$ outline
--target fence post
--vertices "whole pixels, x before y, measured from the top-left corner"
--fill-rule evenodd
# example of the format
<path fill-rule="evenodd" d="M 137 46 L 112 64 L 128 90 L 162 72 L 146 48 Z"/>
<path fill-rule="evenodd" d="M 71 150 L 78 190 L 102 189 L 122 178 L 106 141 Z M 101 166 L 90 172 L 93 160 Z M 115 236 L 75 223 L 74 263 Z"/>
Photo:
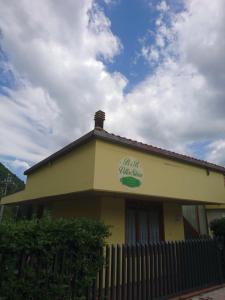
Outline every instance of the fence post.
<path fill-rule="evenodd" d="M 162 248 L 162 243 L 157 243 L 156 245 L 158 261 L 158 296 L 163 296 L 162 290 L 163 288 L 163 280 L 162 275 L 163 277 L 162 266 L 162 251 L 161 246 Z"/>
<path fill-rule="evenodd" d="M 222 263 L 223 257 L 222 259 L 223 254 L 222 256 L 223 248 L 218 246 L 220 245 L 214 240 L 212 242 L 216 253 L 216 261 L 218 269 L 218 281 L 220 284 L 223 283 L 224 280 L 223 279 Z M 224 243 L 223 246 L 224 248 Z"/>
<path fill-rule="evenodd" d="M 163 283 L 162 287 L 162 291 L 163 295 L 166 295 L 167 293 L 167 269 L 166 258 L 165 243 L 163 243 L 162 246 L 162 285 Z"/>
<path fill-rule="evenodd" d="M 145 252 L 145 247 L 142 243 L 141 246 L 141 289 L 142 299 L 145 300 L 146 300 L 146 280 L 145 265 L 146 261 Z"/>
<path fill-rule="evenodd" d="M 111 247 L 111 298 L 110 298 L 111 300 L 115 300 L 115 247 L 113 244 Z"/>
<path fill-rule="evenodd" d="M 103 296 L 103 264 L 101 268 L 99 271 L 99 277 L 98 280 L 99 278 L 98 286 L 99 284 L 98 293 L 98 299 L 101 300 L 102 300 Z M 100 253 L 99 253 L 102 258 L 103 256 L 103 247 L 100 248 Z"/>
<path fill-rule="evenodd" d="M 140 246 L 141 245 L 137 244 L 136 251 L 137 269 L 137 299 L 141 299 L 141 284 L 140 284 L 141 279 L 140 275 L 141 277 L 141 270 L 140 266 L 141 268 L 140 261 Z"/>
<path fill-rule="evenodd" d="M 126 245 L 123 245 L 122 248 L 122 300 L 126 300 L 126 266 L 127 250 Z"/>
<path fill-rule="evenodd" d="M 153 295 L 157 298 L 159 295 L 159 290 L 158 273 L 158 261 L 157 244 L 155 243 L 153 243 L 153 253 L 154 269 L 154 287 L 155 295 Z"/>
<path fill-rule="evenodd" d="M 150 267 L 149 262 L 150 264 L 149 257 L 149 247 L 146 243 L 145 248 L 145 260 L 146 272 L 145 270 L 146 274 L 146 299 L 148 300 L 150 297 Z"/>
<path fill-rule="evenodd" d="M 137 286 L 136 277 L 136 257 L 137 259 L 136 252 L 137 254 L 136 250 L 136 246 L 133 245 L 130 247 L 131 251 L 131 271 L 130 269 L 131 275 L 131 299 L 134 300 L 136 299 Z"/>
<path fill-rule="evenodd" d="M 155 294 L 154 275 L 154 268 L 153 253 L 154 255 L 153 250 L 153 245 L 151 244 L 147 245 L 149 246 L 149 250 L 150 262 L 150 299 L 154 298 Z"/>
<path fill-rule="evenodd" d="M 131 276 L 130 277 L 131 270 L 131 266 L 130 262 L 131 258 L 131 246 L 129 245 L 127 245 L 127 300 L 130 300 L 131 298 L 130 286 L 130 282 Z"/>
<path fill-rule="evenodd" d="M 110 299 L 109 298 L 109 271 L 110 255 L 110 248 L 108 244 L 106 247 L 106 251 L 105 268 L 105 291 L 104 296 L 106 300 Z"/>
<path fill-rule="evenodd" d="M 121 285 L 120 278 L 121 272 L 120 274 L 121 270 L 121 249 L 119 245 L 117 245 L 117 262 L 116 279 L 116 299 L 119 300 L 121 299 Z"/>

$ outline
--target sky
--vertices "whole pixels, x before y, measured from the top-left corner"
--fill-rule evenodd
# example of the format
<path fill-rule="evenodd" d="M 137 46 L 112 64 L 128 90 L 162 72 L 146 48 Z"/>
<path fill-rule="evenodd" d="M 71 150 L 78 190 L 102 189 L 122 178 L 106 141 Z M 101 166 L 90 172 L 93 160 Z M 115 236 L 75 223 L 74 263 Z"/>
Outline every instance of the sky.
<path fill-rule="evenodd" d="M 100 109 L 106 112 L 105 130 L 136 140 L 189 155 L 225 166 L 225 0 L 81 0 L 41 0 L 37 1 L 21 0 L 0 0 L 0 161 L 25 181 L 23 171 L 92 129 L 94 113 Z"/>

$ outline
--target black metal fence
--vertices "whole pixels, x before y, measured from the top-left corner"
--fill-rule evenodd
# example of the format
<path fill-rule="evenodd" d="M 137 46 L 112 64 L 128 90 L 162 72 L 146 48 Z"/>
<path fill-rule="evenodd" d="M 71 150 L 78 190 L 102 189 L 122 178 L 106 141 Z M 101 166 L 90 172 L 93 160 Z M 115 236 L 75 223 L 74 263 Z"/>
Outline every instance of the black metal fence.
<path fill-rule="evenodd" d="M 225 236 L 218 236 L 214 237 L 214 240 L 216 244 L 218 250 L 220 263 L 221 265 L 222 279 L 225 283 Z"/>
<path fill-rule="evenodd" d="M 194 240 L 170 242 L 164 242 L 141 245 L 108 245 L 100 250 L 105 259 L 104 265 L 97 275 L 94 281 L 87 291 L 86 296 L 87 300 L 131 300 L 136 299 L 140 300 L 159 299 L 167 299 L 171 296 L 182 294 L 189 291 L 219 284 L 225 279 L 225 259 L 224 240 L 215 241 L 209 238 L 204 240 Z M 52 261 L 51 266 L 44 266 L 44 272 L 53 272 L 52 276 L 64 276 L 63 270 L 68 267 L 62 266 L 58 272 L 56 267 L 58 264 L 56 255 L 56 259 Z M 70 281 L 67 286 L 71 286 L 71 290 L 62 298 L 65 300 L 73 299 L 74 289 L 73 281 L 74 273 L 66 277 Z M 34 277 L 37 267 L 37 260 L 35 264 L 29 263 L 31 267 L 35 268 Z M 21 262 L 18 275 L 23 273 Z M 70 257 L 66 259 L 68 266 Z M 42 266 L 38 264 L 38 270 Z M 35 282 L 35 277 L 32 281 Z M 32 261 L 35 261 L 33 257 Z"/>
<path fill-rule="evenodd" d="M 168 297 L 181 294 L 185 292 L 218 284 L 222 282 L 221 255 L 215 241 L 209 239 L 207 240 L 194 240 L 171 242 L 163 242 L 154 244 L 127 246 L 129 245 L 117 246 L 106 246 L 105 252 L 106 264 L 99 273 L 97 278 L 88 294 L 89 299 L 96 299 L 125 300 L 138 299 L 142 300 L 153 299 L 168 299 Z"/>

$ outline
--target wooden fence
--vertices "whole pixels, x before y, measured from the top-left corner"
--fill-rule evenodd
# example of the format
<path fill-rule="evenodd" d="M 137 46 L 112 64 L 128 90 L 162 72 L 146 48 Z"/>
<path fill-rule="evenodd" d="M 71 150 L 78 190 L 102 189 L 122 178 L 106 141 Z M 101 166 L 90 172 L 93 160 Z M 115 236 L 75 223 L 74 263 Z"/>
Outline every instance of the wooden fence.
<path fill-rule="evenodd" d="M 105 252 L 106 264 L 99 273 L 96 280 L 88 293 L 88 299 L 94 300 L 96 299 L 125 300 L 140 299 L 138 300 L 157 299 L 168 299 L 168 297 L 181 294 L 185 292 L 218 284 L 222 282 L 221 258 L 216 242 L 212 240 L 187 240 L 189 241 L 167 242 L 163 242 L 154 244 L 127 246 L 129 245 L 115 246 L 106 246 Z"/>

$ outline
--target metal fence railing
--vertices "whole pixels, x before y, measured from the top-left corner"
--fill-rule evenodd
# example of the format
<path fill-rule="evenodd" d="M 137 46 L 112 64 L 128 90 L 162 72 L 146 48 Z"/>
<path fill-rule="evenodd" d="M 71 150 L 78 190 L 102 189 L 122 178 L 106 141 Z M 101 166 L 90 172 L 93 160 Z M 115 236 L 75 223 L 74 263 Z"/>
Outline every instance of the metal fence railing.
<path fill-rule="evenodd" d="M 106 260 L 106 264 L 100 271 L 88 295 L 90 299 L 100 299 L 121 300 L 140 299 L 140 300 L 168 298 L 170 296 L 178 295 L 189 291 L 215 285 L 222 282 L 222 274 L 220 253 L 216 242 L 210 239 L 204 240 L 194 240 L 171 242 L 162 242 L 153 244 L 139 245 L 106 246 L 105 254 Z"/>

